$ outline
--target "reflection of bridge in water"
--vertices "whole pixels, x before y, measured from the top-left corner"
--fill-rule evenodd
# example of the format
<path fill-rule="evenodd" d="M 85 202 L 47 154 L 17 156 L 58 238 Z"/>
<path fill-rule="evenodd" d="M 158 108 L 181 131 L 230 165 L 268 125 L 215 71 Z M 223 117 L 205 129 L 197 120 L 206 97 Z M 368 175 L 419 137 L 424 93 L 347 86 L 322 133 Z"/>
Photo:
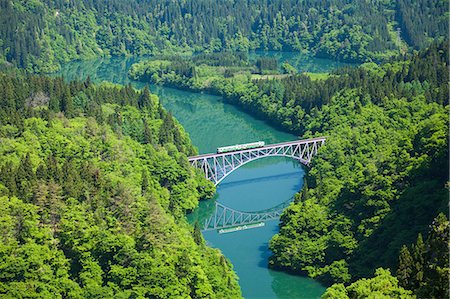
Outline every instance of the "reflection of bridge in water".
<path fill-rule="evenodd" d="M 249 212 L 239 211 L 228 207 L 216 201 L 215 207 L 215 211 L 213 215 L 205 221 L 203 230 L 212 230 L 231 227 L 250 224 L 272 220 L 278 219 L 286 207 L 290 204 L 292 200 L 289 200 L 269 209 L 258 211 L 253 212 Z"/>
<path fill-rule="evenodd" d="M 305 165 L 309 165 L 313 156 L 317 154 L 319 147 L 325 143 L 326 137 L 314 138 L 276 144 L 268 145 L 261 147 L 224 153 L 210 154 L 189 157 L 189 162 L 194 166 L 204 171 L 205 177 L 213 182 L 217 185 L 231 173 L 238 168 L 252 161 L 266 157 L 278 156 L 289 157 L 294 159 Z M 204 230 L 210 230 L 238 226 L 278 219 L 286 207 L 290 204 L 291 199 L 279 205 L 266 210 L 252 212 L 240 211 L 226 206 L 218 202 L 215 203 L 215 210 L 213 215 L 205 221 Z M 231 184 L 236 184 L 240 182 L 235 182 Z"/>

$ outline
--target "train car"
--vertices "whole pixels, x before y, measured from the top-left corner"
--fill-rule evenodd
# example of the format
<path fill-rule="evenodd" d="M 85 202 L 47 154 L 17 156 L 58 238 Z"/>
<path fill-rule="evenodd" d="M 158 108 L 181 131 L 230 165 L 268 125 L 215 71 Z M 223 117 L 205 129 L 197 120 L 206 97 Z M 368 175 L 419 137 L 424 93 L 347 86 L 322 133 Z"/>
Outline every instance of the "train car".
<path fill-rule="evenodd" d="M 249 143 L 245 144 L 240 144 L 229 146 L 221 147 L 217 148 L 217 153 L 224 153 L 236 151 L 241 150 L 257 148 L 262 147 L 266 144 L 262 141 L 258 141 L 258 142 Z"/>

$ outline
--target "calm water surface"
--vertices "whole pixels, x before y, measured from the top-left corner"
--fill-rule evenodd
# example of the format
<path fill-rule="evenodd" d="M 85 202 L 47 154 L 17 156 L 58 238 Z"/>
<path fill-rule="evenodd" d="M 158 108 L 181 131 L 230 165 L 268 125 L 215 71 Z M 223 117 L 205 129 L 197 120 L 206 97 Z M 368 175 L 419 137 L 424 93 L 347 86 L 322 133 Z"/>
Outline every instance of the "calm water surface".
<path fill-rule="evenodd" d="M 152 92 L 158 95 L 165 108 L 170 110 L 187 131 L 200 153 L 214 152 L 218 146 L 257 141 L 271 143 L 294 140 L 296 136 L 282 132 L 228 104 L 222 102 L 220 97 L 205 94 L 188 92 L 159 86 L 150 86 Z M 239 277 L 239 281 L 244 298 L 280 298 L 293 299 L 319 298 L 325 289 L 321 284 L 309 278 L 291 275 L 281 272 L 270 270 L 267 267 L 270 251 L 267 246 L 272 236 L 278 232 L 278 221 L 269 221 L 262 227 L 231 233 L 219 234 L 215 231 L 204 232 L 204 236 L 209 245 L 220 249 L 231 261 Z M 215 199 L 199 203 L 200 207 L 189 217 L 203 219 L 214 211 L 214 200 L 241 211 L 255 211 L 270 208 L 288 200 L 302 187 L 304 169 L 291 160 L 278 157 L 259 160 L 245 165 L 226 178 L 218 187 Z M 120 84 L 132 83 L 135 87 L 142 88 L 143 83 L 131 82 L 127 77 L 127 71 L 132 64 L 144 58 L 135 58 L 114 57 L 81 62 L 72 62 L 64 65 L 60 73 L 67 79 L 76 79 L 83 80 L 89 75 L 94 82 L 107 81 Z M 277 57 L 281 62 L 287 61 L 302 71 L 319 72 L 327 71 L 342 64 L 326 60 L 316 59 L 293 53 L 268 52 L 251 55 L 267 55 Z"/>

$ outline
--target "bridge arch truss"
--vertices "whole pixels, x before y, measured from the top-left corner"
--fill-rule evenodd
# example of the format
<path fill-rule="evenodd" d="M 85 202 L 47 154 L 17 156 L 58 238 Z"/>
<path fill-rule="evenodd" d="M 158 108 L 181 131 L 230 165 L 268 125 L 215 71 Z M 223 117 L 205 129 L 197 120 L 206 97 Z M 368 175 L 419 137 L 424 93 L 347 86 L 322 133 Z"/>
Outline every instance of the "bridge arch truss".
<path fill-rule="evenodd" d="M 309 165 L 313 156 L 317 154 L 319 147 L 325 143 L 326 137 L 318 137 L 320 138 L 315 138 L 282 143 L 274 144 L 258 148 L 236 151 L 227 153 L 213 154 L 208 154 L 190 157 L 188 158 L 191 165 L 202 170 L 205 174 L 205 177 L 217 185 L 236 169 L 250 162 L 262 158 L 276 156 L 289 157 L 294 159 L 305 165 Z"/>

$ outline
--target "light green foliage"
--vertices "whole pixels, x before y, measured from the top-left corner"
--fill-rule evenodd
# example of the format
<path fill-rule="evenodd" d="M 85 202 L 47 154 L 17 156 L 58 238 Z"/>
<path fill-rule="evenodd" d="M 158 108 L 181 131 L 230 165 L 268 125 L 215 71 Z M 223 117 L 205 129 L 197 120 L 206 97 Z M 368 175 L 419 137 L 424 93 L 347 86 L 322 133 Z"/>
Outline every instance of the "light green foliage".
<path fill-rule="evenodd" d="M 185 210 L 194 208 L 198 201 L 196 176 L 191 170 L 181 169 L 177 162 L 180 157 L 169 157 L 162 147 L 158 152 L 150 146 L 144 146 L 126 136 L 119 139 L 108 127 L 99 126 L 97 134 L 90 136 L 86 130 L 87 119 L 77 118 L 63 125 L 63 121 L 53 120 L 50 129 L 42 119 L 28 119 L 24 134 L 28 137 L 12 140 L 16 147 L 25 147 L 29 140 L 36 136 L 35 150 L 29 147 L 30 154 L 38 157 L 36 164 L 44 162 L 46 152 L 55 152 L 56 148 L 61 149 L 56 159 L 63 161 L 70 155 L 75 158 L 72 163 L 90 162 L 90 169 L 101 174 L 100 184 L 105 186 L 97 190 L 86 181 L 81 187 L 86 193 L 82 195 L 87 200 L 66 199 L 64 195 L 57 199 L 62 205 L 57 212 L 55 198 L 41 207 L 40 193 L 36 193 L 34 203 L 22 206 L 31 209 L 33 218 L 20 220 L 21 231 L 13 232 L 18 225 L 10 215 L 28 215 L 20 211 L 19 200 L 12 201 L 4 196 L 2 206 L 5 219 L 2 223 L 11 223 L 6 227 L 1 227 L 2 234 L 16 236 L 9 251 L 2 250 L 7 258 L 12 250 L 37 252 L 36 262 L 28 257 L 23 262 L 31 263 L 40 262 L 43 266 L 22 266 L 28 273 L 23 283 L 39 278 L 57 284 L 58 288 L 62 288 L 54 277 L 56 272 L 66 271 L 63 282 L 86 297 L 99 296 L 122 296 L 127 293 L 145 296 L 152 294 L 161 298 L 180 296 L 200 298 L 213 298 L 219 286 L 207 277 L 212 275 L 215 252 L 203 246 L 198 247 L 192 239 L 185 236 L 188 227 L 180 217 Z M 167 169 L 169 164 L 176 176 L 164 178 L 166 188 L 170 188 L 170 196 L 167 202 L 167 190 L 158 183 L 159 169 Z M 142 197 L 139 175 L 146 167 L 151 174 L 144 197 Z M 185 251 L 189 252 L 190 265 L 179 264 L 185 268 L 184 273 L 178 273 L 177 259 Z M 38 229 L 47 209 L 58 218 L 42 230 Z M 15 276 L 8 275 L 8 279 L 4 286 L 9 294 L 20 294 L 12 291 L 19 282 Z M 50 284 L 44 288 L 36 286 L 47 297 L 51 294 L 65 291 L 51 289 L 57 287 Z M 239 289 L 235 286 L 219 296 L 237 296 Z M 11 160 L 15 153 L 6 154 L 3 147 L 0 151 L 6 161 Z M 35 247 L 48 238 L 48 248 Z M 60 261 L 55 263 L 50 253 L 58 254 Z M 33 278 L 31 270 L 35 268 L 41 274 Z M 69 266 L 77 271 L 71 273 L 72 281 L 67 273 Z M 58 235 L 54 235 L 50 229 L 57 225 Z M 234 278 L 233 273 L 229 272 L 223 279 Z M 183 224 L 178 226 L 170 212 Z M 3 265 L 14 264 L 18 272 L 17 263 L 6 261 Z M 37 131 L 31 131 L 31 127 L 38 128 L 39 136 L 34 135 Z M 59 245 L 53 245 L 52 240 L 58 240 Z M 141 268 L 142 263 L 147 263 L 147 267 Z M 39 181 L 37 187 L 46 183 Z M 147 274 L 150 280 L 142 279 Z M 9 269 L 1 272 L 6 275 Z M 4 247 L 8 244 L 5 238 Z M 105 188 L 113 188 L 109 192 Z M 106 273 L 109 278 L 105 281 Z"/>
<path fill-rule="evenodd" d="M 192 56 L 179 56 L 159 57 L 133 64 L 128 72 L 128 76 L 132 79 L 155 84 L 159 84 L 197 91 L 204 90 L 215 93 L 220 93 L 221 89 L 217 89 L 217 82 L 248 82 L 247 76 L 257 71 L 257 67 L 248 61 L 248 57 L 246 53 L 240 53 L 222 52 L 220 53 L 200 54 Z"/>
<path fill-rule="evenodd" d="M 297 73 L 297 69 L 287 62 L 284 62 L 281 67 L 283 72 L 287 74 L 295 74 Z"/>
<path fill-rule="evenodd" d="M 82 291 L 79 285 L 69 278 L 70 263 L 57 245 L 57 241 L 49 227 L 39 225 L 38 207 L 32 204 L 28 204 L 14 197 L 2 196 L 0 200 L 0 235 L 1 239 L 0 246 L 0 288 L 4 294 L 11 298 L 35 297 L 46 298 L 82 298 Z"/>
<path fill-rule="evenodd" d="M 406 290 L 399 286 L 396 278 L 392 276 L 389 270 L 380 268 L 375 271 L 375 277 L 370 279 L 362 279 L 357 281 L 346 287 L 341 284 L 335 284 L 329 288 L 327 290 L 321 297 L 325 299 L 333 299 L 337 298 L 342 299 L 360 299 L 358 298 L 385 299 L 392 298 L 411 299 L 416 298 L 411 291 Z"/>
<path fill-rule="evenodd" d="M 97 86 L 86 87 L 84 83 L 72 82 L 73 94 L 80 88 L 89 96 L 96 95 L 97 112 L 87 118 L 80 112 L 83 107 L 74 106 L 77 117 L 67 118 L 61 113 L 54 115 L 45 108 L 31 109 L 25 114 L 23 109 L 15 109 L 7 104 L 9 99 L 1 98 L 0 129 L 0 234 L 0 292 L 8 297 L 72 298 L 240 298 L 240 290 L 230 264 L 224 261 L 221 253 L 204 245 L 199 231 L 193 234 L 193 228 L 185 221 L 185 212 L 196 207 L 201 196 L 211 196 L 215 189 L 197 170 L 190 167 L 186 155 L 193 152 L 192 146 L 177 122 L 150 95 L 125 88 Z M 32 76 L 25 78 L 18 74 L 11 76 L 0 74 L 0 85 L 10 82 L 15 87 L 13 103 L 19 107 L 37 90 L 43 90 L 47 84 L 64 87 L 69 84 L 54 79 Z M 159 136 L 165 122 L 165 140 L 153 144 L 143 139 L 146 124 L 155 136 Z M 13 126 L 18 128 L 15 133 L 6 128 Z"/>
<path fill-rule="evenodd" d="M 312 80 L 324 80 L 328 79 L 331 75 L 328 73 L 312 73 L 306 72 L 303 74 L 307 76 Z"/>

